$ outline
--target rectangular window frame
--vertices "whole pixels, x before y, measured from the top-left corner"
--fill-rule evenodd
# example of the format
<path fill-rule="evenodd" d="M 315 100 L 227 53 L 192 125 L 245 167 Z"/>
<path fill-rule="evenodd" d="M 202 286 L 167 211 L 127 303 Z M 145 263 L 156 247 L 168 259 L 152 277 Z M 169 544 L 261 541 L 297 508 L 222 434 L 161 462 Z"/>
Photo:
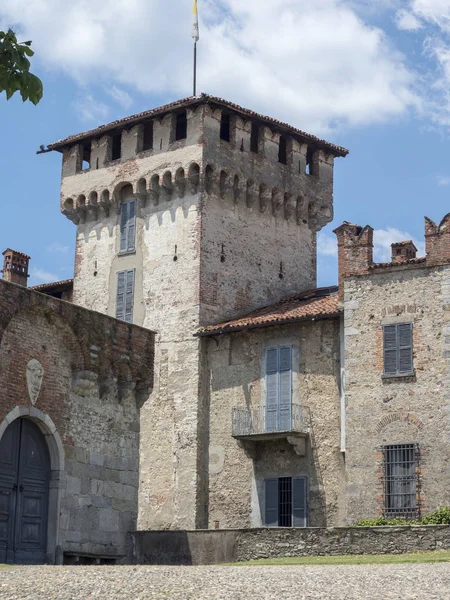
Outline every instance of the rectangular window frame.
<path fill-rule="evenodd" d="M 383 325 L 383 376 L 387 377 L 404 376 L 413 376 L 415 372 L 414 369 L 413 344 L 413 322 L 403 322 L 401 323 L 392 323 Z"/>
<path fill-rule="evenodd" d="M 292 374 L 293 349 L 291 345 L 266 348 L 265 361 L 265 432 L 275 432 L 290 431 L 292 428 L 292 385 L 293 381 Z"/>
<path fill-rule="evenodd" d="M 302 528 L 307 527 L 308 513 L 308 482 L 306 476 L 284 476 L 264 479 L 264 517 L 263 521 L 265 527 Z"/>
<path fill-rule="evenodd" d="M 406 444 L 394 444 L 386 445 L 381 448 L 383 456 L 383 470 L 382 474 L 383 484 L 383 514 L 387 517 L 396 517 L 414 519 L 420 517 L 420 508 L 418 498 L 419 483 L 418 478 L 419 468 L 419 446 L 413 442 Z"/>
<path fill-rule="evenodd" d="M 119 254 L 121 255 L 135 252 L 136 248 L 136 214 L 137 204 L 136 199 L 132 199 L 122 202 L 121 206 L 119 227 L 120 233 Z"/>
<path fill-rule="evenodd" d="M 133 323 L 134 301 L 135 277 L 136 269 L 128 269 L 117 272 L 116 299 L 116 319 L 124 321 L 128 323 Z"/>

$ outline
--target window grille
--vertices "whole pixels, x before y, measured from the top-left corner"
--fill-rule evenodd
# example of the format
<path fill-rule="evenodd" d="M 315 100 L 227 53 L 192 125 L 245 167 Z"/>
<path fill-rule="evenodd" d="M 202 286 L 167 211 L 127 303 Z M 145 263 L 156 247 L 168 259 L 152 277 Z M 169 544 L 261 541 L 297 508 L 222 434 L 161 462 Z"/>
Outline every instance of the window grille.
<path fill-rule="evenodd" d="M 278 523 L 279 527 L 292 527 L 292 477 L 284 477 L 278 479 L 279 507 L 279 512 Z"/>
<path fill-rule="evenodd" d="M 417 490 L 417 477 L 418 447 L 414 444 L 407 444 L 403 445 L 389 445 L 383 447 L 384 511 L 385 515 L 393 517 L 397 516 L 409 518 L 414 518 L 418 516 Z"/>

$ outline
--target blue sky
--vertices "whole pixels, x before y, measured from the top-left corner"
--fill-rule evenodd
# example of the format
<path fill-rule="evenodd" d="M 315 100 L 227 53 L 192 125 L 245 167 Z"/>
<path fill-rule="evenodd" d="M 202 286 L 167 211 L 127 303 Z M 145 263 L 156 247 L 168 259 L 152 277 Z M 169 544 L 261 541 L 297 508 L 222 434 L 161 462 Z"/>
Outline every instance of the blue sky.
<path fill-rule="evenodd" d="M 199 89 L 275 117 L 350 149 L 349 157 L 335 161 L 335 220 L 319 235 L 319 284 L 336 283 L 336 246 L 332 229 L 345 220 L 376 228 L 376 260 L 388 260 L 390 243 L 412 237 L 423 253 L 423 215 L 439 221 L 450 209 L 450 2 L 446 0 L 314 0 L 274 0 L 262 3 L 258 0 L 200 0 Z M 34 56 L 33 69 L 44 82 L 44 98 L 37 107 L 0 97 L 2 131 L 1 174 L 4 213 L 0 223 L 0 245 L 17 249 L 32 255 L 30 285 L 72 277 L 75 227 L 59 213 L 60 153 L 34 154 L 40 145 L 191 94 L 191 0 L 106 0 L 99 7 L 81 0 L 63 3 L 58 0 L 4 0 L 0 15 L 2 28 L 13 25 L 21 37 L 33 40 Z"/>

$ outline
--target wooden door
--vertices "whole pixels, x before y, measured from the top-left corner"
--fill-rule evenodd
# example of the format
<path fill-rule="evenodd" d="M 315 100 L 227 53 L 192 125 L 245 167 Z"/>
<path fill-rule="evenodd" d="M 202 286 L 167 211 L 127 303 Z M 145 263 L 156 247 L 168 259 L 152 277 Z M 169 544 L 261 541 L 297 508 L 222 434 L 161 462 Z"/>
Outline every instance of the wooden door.
<path fill-rule="evenodd" d="M 7 428 L 0 442 L 0 562 L 27 564 L 46 562 L 48 495 L 50 472 L 50 462 L 47 444 L 43 435 L 37 426 L 29 419 L 18 419 Z"/>

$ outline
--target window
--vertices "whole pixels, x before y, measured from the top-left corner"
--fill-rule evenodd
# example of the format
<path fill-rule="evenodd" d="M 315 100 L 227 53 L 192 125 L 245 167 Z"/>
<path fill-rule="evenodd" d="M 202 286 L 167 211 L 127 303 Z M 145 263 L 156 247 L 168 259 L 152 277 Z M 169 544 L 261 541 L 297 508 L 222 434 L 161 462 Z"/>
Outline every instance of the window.
<path fill-rule="evenodd" d="M 285 137 L 281 135 L 279 143 L 279 154 L 278 158 L 279 162 L 283 164 L 287 164 L 287 142 Z"/>
<path fill-rule="evenodd" d="M 265 502 L 264 521 L 266 526 L 273 527 L 306 527 L 307 521 L 307 494 L 306 477 L 282 477 L 280 478 L 269 478 L 265 480 L 265 491 L 264 489 Z"/>
<path fill-rule="evenodd" d="M 250 148 L 251 152 L 258 153 L 259 149 L 259 127 L 257 123 L 252 123 L 251 130 Z"/>
<path fill-rule="evenodd" d="M 221 120 L 220 135 L 220 139 L 221 139 L 228 142 L 230 141 L 230 136 L 231 122 L 230 115 L 225 113 L 222 113 Z"/>
<path fill-rule="evenodd" d="M 266 431 L 290 431 L 292 427 L 292 350 L 290 346 L 285 347 L 271 348 L 266 351 L 266 406 L 265 411 L 266 427 Z"/>
<path fill-rule="evenodd" d="M 418 514 L 417 500 L 417 461 L 418 453 L 416 444 L 406 444 L 404 445 L 389 445 L 382 448 L 383 452 L 384 506 L 384 513 L 389 516 L 402 516 L 414 518 Z"/>
<path fill-rule="evenodd" d="M 150 121 L 144 125 L 142 151 L 153 149 L 153 121 Z"/>
<path fill-rule="evenodd" d="M 176 135 L 175 137 L 176 141 L 184 139 L 187 137 L 187 115 L 186 111 L 184 111 L 176 116 Z"/>
<path fill-rule="evenodd" d="M 412 331 L 412 323 L 405 323 L 403 324 L 395 324 L 383 326 L 384 360 L 384 375 L 413 374 L 413 354 Z"/>
<path fill-rule="evenodd" d="M 85 144 L 82 147 L 82 170 L 85 170 L 90 169 L 91 165 L 91 144 L 90 142 Z"/>
<path fill-rule="evenodd" d="M 112 147 L 111 160 L 116 160 L 121 158 L 121 137 L 122 139 L 121 133 L 118 133 L 112 136 Z"/>
<path fill-rule="evenodd" d="M 308 147 L 306 157 L 306 174 L 310 175 L 314 175 L 314 153 L 312 149 Z"/>
<path fill-rule="evenodd" d="M 135 269 L 118 272 L 117 285 L 116 308 L 116 318 L 129 323 L 133 322 L 134 287 L 135 275 Z"/>
<path fill-rule="evenodd" d="M 120 225 L 120 252 L 129 252 L 135 250 L 136 213 L 136 200 L 132 200 L 126 201 L 121 204 Z"/>

